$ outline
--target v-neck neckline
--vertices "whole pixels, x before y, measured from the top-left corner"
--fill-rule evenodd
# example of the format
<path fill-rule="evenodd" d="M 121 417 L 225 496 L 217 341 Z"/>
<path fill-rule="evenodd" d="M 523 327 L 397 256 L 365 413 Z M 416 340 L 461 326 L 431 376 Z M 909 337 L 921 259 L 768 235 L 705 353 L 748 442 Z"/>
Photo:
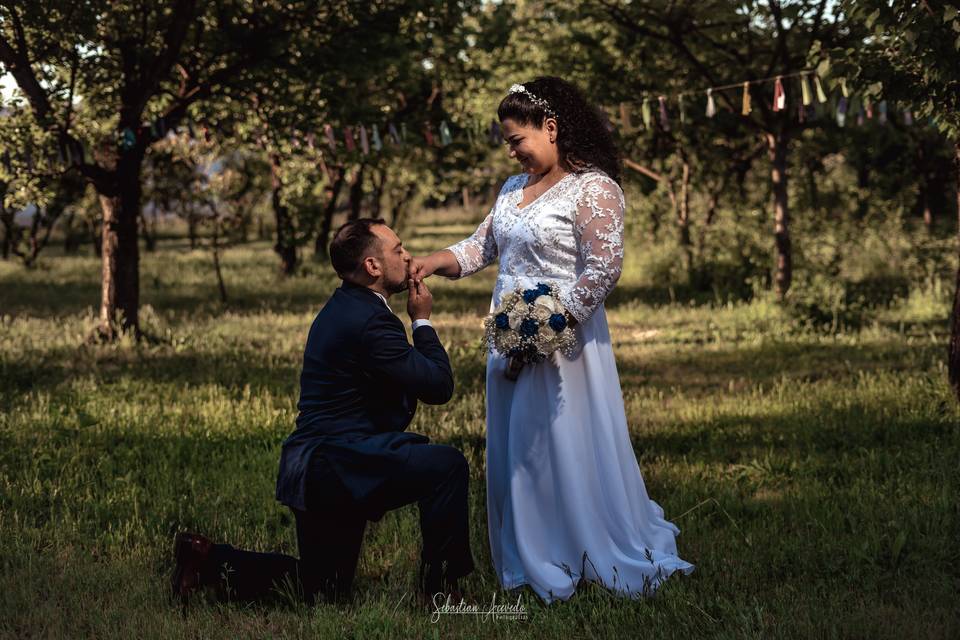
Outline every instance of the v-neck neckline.
<path fill-rule="evenodd" d="M 526 211 L 535 204 L 556 187 L 574 173 L 569 172 L 562 177 L 542 193 L 525 205 L 523 207 L 519 206 L 524 196 L 524 190 L 528 184 L 532 174 L 526 174 L 525 181 L 519 190 L 520 198 L 514 203 L 514 207 L 519 211 Z"/>

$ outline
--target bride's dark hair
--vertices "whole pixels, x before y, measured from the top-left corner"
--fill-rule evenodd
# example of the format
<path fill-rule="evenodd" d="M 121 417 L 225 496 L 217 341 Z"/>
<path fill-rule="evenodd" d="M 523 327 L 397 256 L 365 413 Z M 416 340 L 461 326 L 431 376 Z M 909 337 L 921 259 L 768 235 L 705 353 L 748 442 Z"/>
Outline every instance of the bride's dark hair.
<path fill-rule="evenodd" d="M 572 84 L 558 77 L 550 76 L 541 76 L 530 82 L 523 83 L 524 88 L 539 99 L 546 101 L 556 118 L 558 128 L 557 143 L 561 162 L 577 173 L 594 168 L 599 169 L 619 183 L 620 179 L 620 157 L 612 136 L 607 127 L 607 119 L 599 110 L 588 103 L 581 92 Z M 549 115 L 546 109 L 523 92 L 514 92 L 508 94 L 500 103 L 497 113 L 500 121 L 510 119 L 521 125 L 541 127 Z"/>

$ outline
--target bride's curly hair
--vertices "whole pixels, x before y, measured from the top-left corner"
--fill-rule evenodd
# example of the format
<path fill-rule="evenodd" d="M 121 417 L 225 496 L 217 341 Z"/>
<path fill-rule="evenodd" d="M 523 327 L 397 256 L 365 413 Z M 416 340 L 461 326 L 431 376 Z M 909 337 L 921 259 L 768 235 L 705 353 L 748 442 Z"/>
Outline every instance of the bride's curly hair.
<path fill-rule="evenodd" d="M 561 78 L 552 76 L 541 76 L 530 82 L 523 83 L 523 87 L 537 98 L 546 102 L 556 118 L 558 130 L 557 143 L 561 162 L 577 173 L 594 168 L 599 169 L 619 183 L 620 179 L 620 157 L 612 135 L 607 126 L 607 118 L 599 109 L 589 104 L 577 87 Z M 511 119 L 519 124 L 541 127 L 549 115 L 547 109 L 533 100 L 525 92 L 514 92 L 508 94 L 500 103 L 497 113 L 500 121 Z"/>

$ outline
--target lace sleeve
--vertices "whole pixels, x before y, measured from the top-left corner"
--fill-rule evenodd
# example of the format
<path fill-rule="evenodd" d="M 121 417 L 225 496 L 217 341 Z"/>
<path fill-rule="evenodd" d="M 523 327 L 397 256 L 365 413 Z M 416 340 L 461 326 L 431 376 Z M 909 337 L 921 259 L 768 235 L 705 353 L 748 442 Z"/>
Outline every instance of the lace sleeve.
<path fill-rule="evenodd" d="M 479 271 L 493 262 L 498 256 L 498 248 L 493 234 L 492 221 L 497 203 L 471 236 L 446 248 L 454 254 L 460 267 L 460 274 L 457 278 L 463 278 Z"/>
<path fill-rule="evenodd" d="M 607 175 L 587 176 L 577 200 L 577 211 L 574 229 L 577 240 L 579 253 L 584 265 L 583 271 L 572 287 L 561 294 L 561 302 L 580 324 L 588 320 L 613 289 L 621 274 L 623 259 L 623 220 L 625 204 L 622 189 Z"/>

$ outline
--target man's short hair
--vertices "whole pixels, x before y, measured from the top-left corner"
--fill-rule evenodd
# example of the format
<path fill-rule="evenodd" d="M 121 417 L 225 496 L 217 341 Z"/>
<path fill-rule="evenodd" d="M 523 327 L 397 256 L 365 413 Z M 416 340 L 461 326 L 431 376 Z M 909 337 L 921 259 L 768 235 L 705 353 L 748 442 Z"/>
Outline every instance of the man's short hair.
<path fill-rule="evenodd" d="M 385 220 L 381 218 L 360 218 L 347 222 L 339 227 L 329 245 L 328 251 L 333 268 L 342 279 L 357 272 L 365 257 L 371 254 L 371 249 L 378 246 L 379 238 L 370 230 L 373 225 L 386 225 Z"/>

